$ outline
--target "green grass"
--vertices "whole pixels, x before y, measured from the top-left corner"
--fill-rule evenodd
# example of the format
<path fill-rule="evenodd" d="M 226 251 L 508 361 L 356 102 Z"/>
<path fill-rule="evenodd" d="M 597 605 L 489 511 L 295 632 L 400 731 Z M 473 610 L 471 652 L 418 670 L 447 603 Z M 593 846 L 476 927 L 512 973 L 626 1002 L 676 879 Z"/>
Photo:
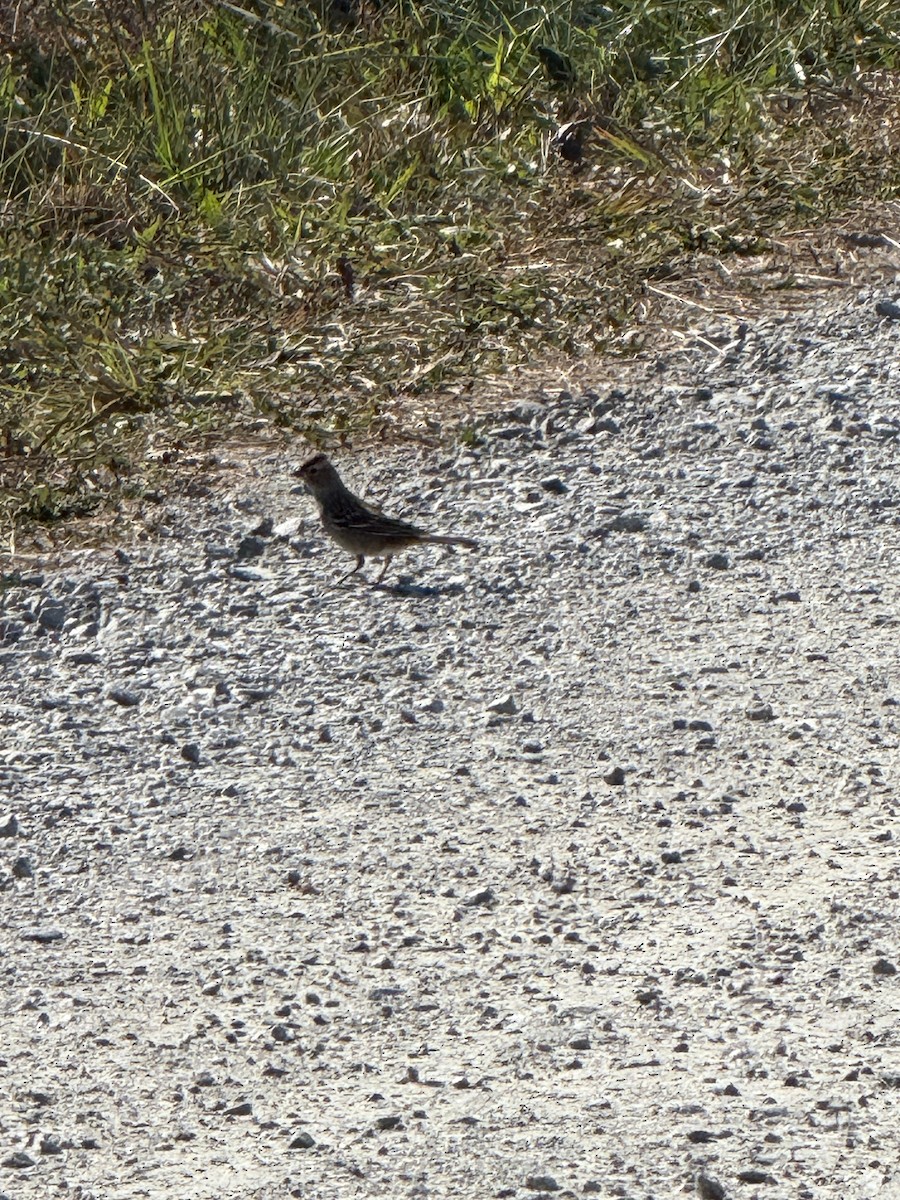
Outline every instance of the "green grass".
<path fill-rule="evenodd" d="M 0 42 L 0 167 L 3 201 L 0 235 L 0 522 L 61 519 L 139 491 L 172 446 L 264 421 L 320 440 L 336 432 L 396 427 L 408 402 L 460 377 L 483 376 L 548 353 L 581 353 L 615 344 L 648 280 L 682 268 L 700 250 L 724 255 L 754 252 L 773 234 L 835 216 L 863 198 L 897 196 L 900 171 L 895 124 L 900 8 L 893 0 L 798 0 L 794 3 L 673 0 L 581 0 L 529 8 L 504 0 L 336 0 L 314 4 L 172 0 L 41 1 L 22 7 Z M 560 123 L 583 120 L 584 158 L 565 162 L 549 142 Z"/>

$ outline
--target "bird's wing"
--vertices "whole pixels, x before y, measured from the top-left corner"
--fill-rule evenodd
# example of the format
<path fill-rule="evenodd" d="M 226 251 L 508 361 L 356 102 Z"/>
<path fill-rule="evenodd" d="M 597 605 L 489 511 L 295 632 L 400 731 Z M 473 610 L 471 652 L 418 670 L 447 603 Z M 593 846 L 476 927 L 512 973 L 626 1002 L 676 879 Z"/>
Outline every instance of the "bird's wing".
<path fill-rule="evenodd" d="M 427 538 L 428 534 L 424 530 L 409 522 L 379 514 L 373 514 L 371 520 L 364 523 L 363 527 L 386 538 L 409 539 Z"/>
<path fill-rule="evenodd" d="M 342 514 L 340 522 L 346 529 L 390 539 L 404 540 L 425 538 L 429 535 L 423 530 L 411 523 L 384 515 L 367 503 L 362 503 L 356 511 Z"/>

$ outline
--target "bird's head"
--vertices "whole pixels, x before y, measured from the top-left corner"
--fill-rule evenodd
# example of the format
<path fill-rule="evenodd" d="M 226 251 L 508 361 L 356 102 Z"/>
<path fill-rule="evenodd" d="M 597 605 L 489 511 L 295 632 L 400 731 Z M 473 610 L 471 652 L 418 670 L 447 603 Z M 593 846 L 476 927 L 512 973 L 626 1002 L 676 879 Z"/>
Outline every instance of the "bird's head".
<path fill-rule="evenodd" d="M 304 461 L 295 471 L 295 475 L 304 481 L 313 493 L 318 493 L 340 483 L 340 479 L 336 470 L 325 454 L 317 453 Z"/>

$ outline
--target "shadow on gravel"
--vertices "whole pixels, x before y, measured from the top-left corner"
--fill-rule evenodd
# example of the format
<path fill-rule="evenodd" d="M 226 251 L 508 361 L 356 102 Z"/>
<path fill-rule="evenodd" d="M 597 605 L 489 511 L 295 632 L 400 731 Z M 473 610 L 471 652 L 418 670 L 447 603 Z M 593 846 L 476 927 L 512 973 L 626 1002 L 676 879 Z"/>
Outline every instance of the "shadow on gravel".
<path fill-rule="evenodd" d="M 372 590 L 407 598 L 437 598 L 462 594 L 465 590 L 462 584 L 456 583 L 443 586 L 428 586 L 401 581 L 395 584 L 372 584 Z"/>

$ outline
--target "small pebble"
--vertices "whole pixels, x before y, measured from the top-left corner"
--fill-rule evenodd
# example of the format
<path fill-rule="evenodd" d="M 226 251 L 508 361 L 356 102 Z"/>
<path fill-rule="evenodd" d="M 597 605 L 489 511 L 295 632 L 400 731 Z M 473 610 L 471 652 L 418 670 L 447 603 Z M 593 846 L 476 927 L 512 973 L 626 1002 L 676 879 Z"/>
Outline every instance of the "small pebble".
<path fill-rule="evenodd" d="M 61 630 L 65 624 L 66 616 L 66 605 L 59 601 L 48 598 L 40 608 L 38 616 L 39 623 L 44 629 L 54 632 Z"/>
<path fill-rule="evenodd" d="M 773 1184 L 777 1182 L 771 1175 L 764 1171 L 757 1169 L 748 1169 L 738 1173 L 736 1177 L 740 1182 L 750 1184 Z"/>
<path fill-rule="evenodd" d="M 717 552 L 707 556 L 703 564 L 712 569 L 719 570 L 728 570 L 731 566 L 731 560 L 726 553 Z"/>
<path fill-rule="evenodd" d="M 26 857 L 20 857 L 15 860 L 12 869 L 12 873 L 15 878 L 20 880 L 33 878 L 34 873 L 30 860 Z"/>
<path fill-rule="evenodd" d="M 20 935 L 23 940 L 33 941 L 40 944 L 50 944 L 54 942 L 63 940 L 65 935 L 62 931 L 54 929 L 37 929 L 33 930 L 26 930 Z"/>
<path fill-rule="evenodd" d="M 717 1181 L 701 1173 L 697 1177 L 696 1185 L 698 1194 L 702 1200 L 725 1200 L 726 1193 L 724 1187 Z"/>
<path fill-rule="evenodd" d="M 250 535 L 242 538 L 237 547 L 236 553 L 238 561 L 246 561 L 260 556 L 264 554 L 266 547 L 265 542 L 262 537 Z"/>
<path fill-rule="evenodd" d="M 647 531 L 650 527 L 651 522 L 647 515 L 639 512 L 622 512 L 613 517 L 601 527 L 605 531 L 610 532 L 639 533 Z"/>
<path fill-rule="evenodd" d="M 25 1169 L 35 1166 L 35 1161 L 28 1154 L 23 1151 L 17 1151 L 2 1162 L 2 1166 L 9 1169 Z"/>

